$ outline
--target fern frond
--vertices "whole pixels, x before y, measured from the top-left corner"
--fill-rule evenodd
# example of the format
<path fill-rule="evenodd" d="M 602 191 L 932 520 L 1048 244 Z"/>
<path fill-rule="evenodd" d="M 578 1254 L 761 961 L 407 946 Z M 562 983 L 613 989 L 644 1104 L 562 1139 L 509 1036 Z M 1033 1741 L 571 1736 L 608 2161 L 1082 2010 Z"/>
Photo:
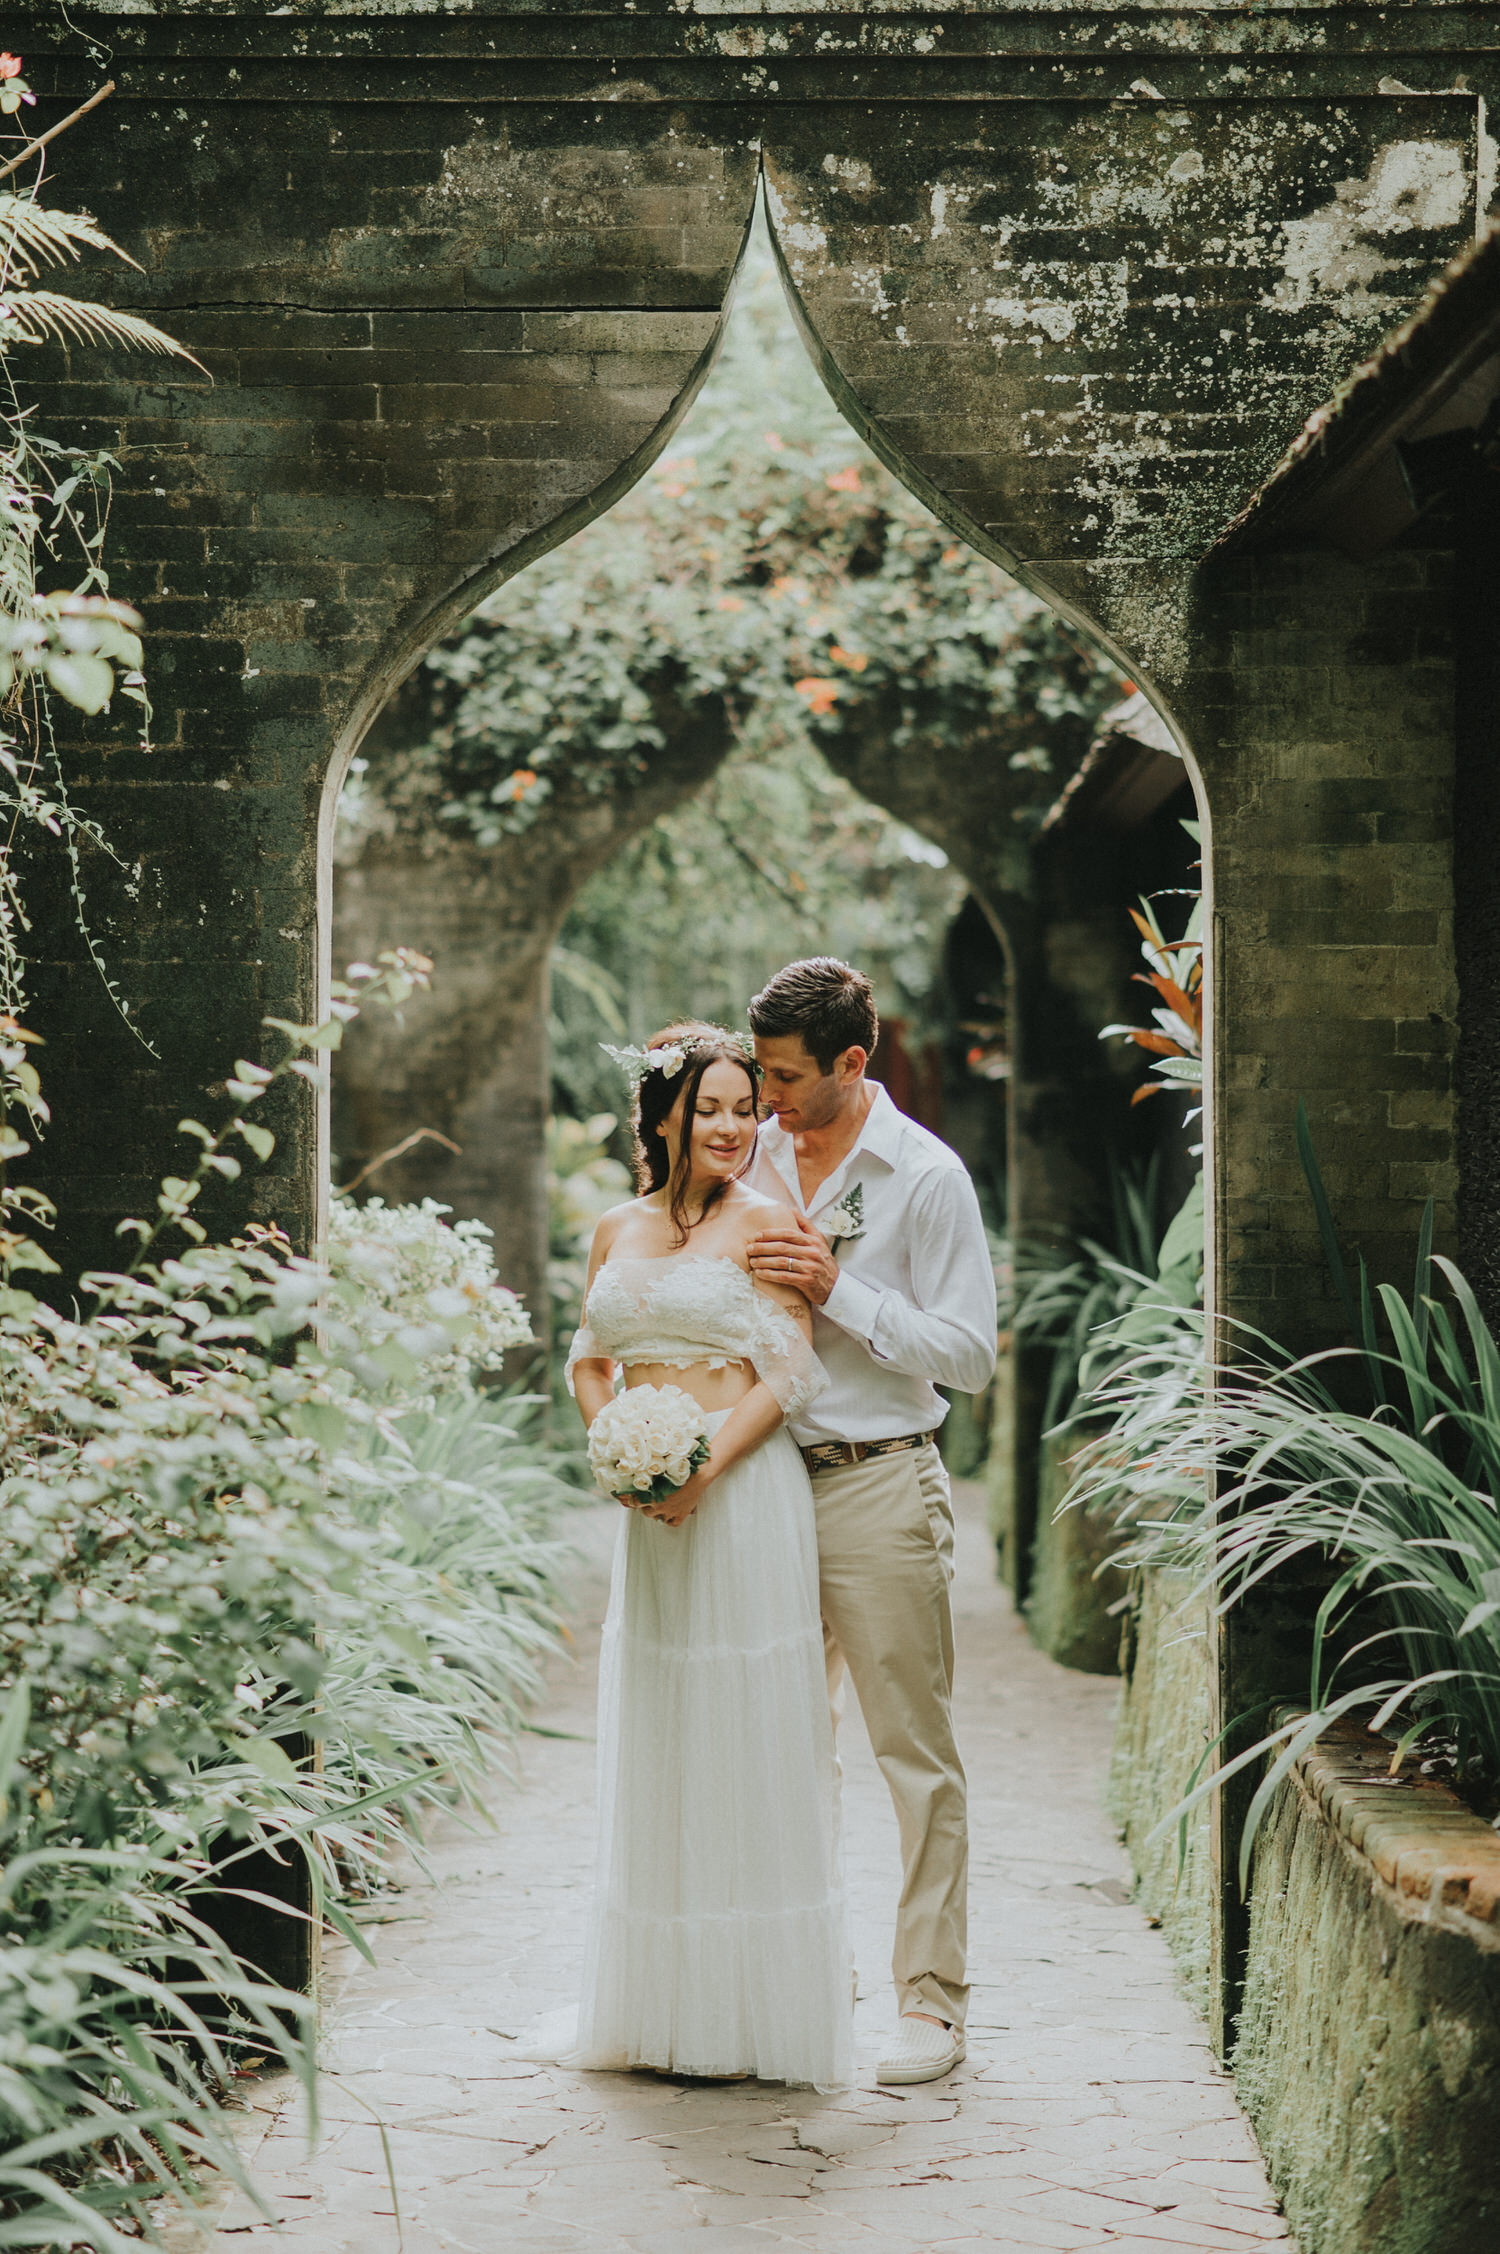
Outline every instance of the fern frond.
<path fill-rule="evenodd" d="M 175 339 L 150 322 L 134 314 L 51 291 L 15 292 L 0 302 L 0 349 L 11 343 L 36 343 L 73 337 L 88 343 L 110 343 L 171 354 L 202 368 L 202 363 Z"/>
<path fill-rule="evenodd" d="M 80 245 L 108 251 L 140 270 L 137 262 L 100 229 L 90 215 L 58 211 L 42 205 L 32 197 L 0 191 L 0 265 L 22 275 L 34 275 L 44 263 L 62 263 L 68 256 L 77 259 Z"/>

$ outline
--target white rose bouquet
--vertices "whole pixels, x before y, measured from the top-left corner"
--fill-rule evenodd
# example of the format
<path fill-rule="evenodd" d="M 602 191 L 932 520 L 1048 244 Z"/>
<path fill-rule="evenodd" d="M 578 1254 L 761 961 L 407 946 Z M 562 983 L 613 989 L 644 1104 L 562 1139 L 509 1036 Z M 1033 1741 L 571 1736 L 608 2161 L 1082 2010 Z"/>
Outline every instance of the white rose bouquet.
<path fill-rule="evenodd" d="M 706 1413 L 688 1393 L 677 1386 L 642 1385 L 628 1388 L 602 1407 L 588 1431 L 589 1465 L 601 1490 L 608 1495 L 638 1497 L 641 1503 L 664 1501 L 687 1481 L 710 1455 Z"/>

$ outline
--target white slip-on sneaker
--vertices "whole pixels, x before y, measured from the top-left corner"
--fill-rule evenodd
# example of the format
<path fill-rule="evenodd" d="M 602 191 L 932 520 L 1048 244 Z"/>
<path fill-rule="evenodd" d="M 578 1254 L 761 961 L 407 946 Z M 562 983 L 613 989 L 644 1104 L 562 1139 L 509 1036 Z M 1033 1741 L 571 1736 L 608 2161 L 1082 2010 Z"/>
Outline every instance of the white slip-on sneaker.
<path fill-rule="evenodd" d="M 902 2017 L 892 2049 L 877 2063 L 877 2083 L 888 2086 L 924 2083 L 942 2078 L 966 2058 L 963 2031 L 916 2017 Z"/>

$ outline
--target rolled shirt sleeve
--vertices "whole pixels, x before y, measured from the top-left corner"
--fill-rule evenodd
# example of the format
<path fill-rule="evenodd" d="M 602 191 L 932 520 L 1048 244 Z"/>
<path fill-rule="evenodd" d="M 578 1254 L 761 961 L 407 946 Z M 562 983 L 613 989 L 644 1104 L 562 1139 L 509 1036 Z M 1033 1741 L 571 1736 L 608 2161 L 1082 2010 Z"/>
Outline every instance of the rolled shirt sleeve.
<path fill-rule="evenodd" d="M 978 1393 L 994 1373 L 997 1344 L 997 1310 L 994 1271 L 976 1195 L 966 1171 L 948 1166 L 927 1176 L 914 1195 L 909 1239 L 911 1294 L 878 1285 L 843 1269 L 820 1313 L 866 1345 L 875 1359 L 896 1371 L 965 1393 Z"/>

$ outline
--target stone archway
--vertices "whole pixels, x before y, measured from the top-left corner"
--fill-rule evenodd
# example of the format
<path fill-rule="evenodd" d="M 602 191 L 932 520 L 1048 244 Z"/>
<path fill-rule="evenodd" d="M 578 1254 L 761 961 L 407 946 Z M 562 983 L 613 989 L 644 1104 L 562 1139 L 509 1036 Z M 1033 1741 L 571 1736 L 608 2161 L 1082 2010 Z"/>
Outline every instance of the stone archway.
<path fill-rule="evenodd" d="M 393 942 L 414 946 L 438 963 L 437 988 L 400 1023 L 369 1015 L 350 1031 L 334 1081 L 336 1143 L 351 1172 L 423 1130 L 437 1130 L 457 1151 L 429 1139 L 383 1168 L 375 1188 L 388 1199 L 435 1197 L 492 1228 L 499 1272 L 534 1311 L 546 1307 L 549 954 L 570 904 L 580 887 L 630 839 L 706 782 L 733 747 L 733 730 L 722 700 L 687 708 L 663 696 L 657 716 L 663 740 L 648 774 L 630 791 L 602 797 L 577 780 L 559 785 L 540 824 L 485 847 L 465 833 L 403 830 L 366 840 L 356 860 L 338 873 L 333 928 L 335 962 L 369 958 Z M 400 729 L 400 699 L 384 725 Z"/>
<path fill-rule="evenodd" d="M 826 374 L 859 427 L 950 523 L 1102 637 L 1170 715 L 1202 776 L 1221 976 L 1213 996 L 1215 1292 L 1223 1310 L 1311 1346 L 1333 1335 L 1289 1138 L 1297 1092 L 1317 1109 L 1322 1157 L 1378 1278 L 1403 1272 L 1423 1195 L 1437 1189 L 1440 1241 L 1452 1241 L 1451 672 L 1441 526 L 1377 555 L 1330 556 L 1305 529 L 1254 555 L 1215 544 L 1309 415 L 1471 234 L 1491 196 L 1497 64 L 1440 10 L 1394 12 L 1376 26 L 1338 11 L 1059 11 L 1005 0 L 939 19 L 903 0 L 874 13 L 815 0 L 793 18 L 661 2 L 578 14 L 395 4 L 226 15 L 214 0 L 84 0 L 12 16 L 45 127 L 95 90 L 103 38 L 120 92 L 68 151 L 68 187 L 140 260 L 139 273 L 87 272 L 88 293 L 149 310 L 203 357 L 216 382 L 162 382 L 133 365 L 37 356 L 50 412 L 127 463 L 115 514 L 116 591 L 143 604 L 155 652 L 159 748 L 150 760 L 65 746 L 77 788 L 131 868 L 89 879 L 100 934 L 156 1043 L 155 1062 L 129 1042 L 41 896 L 48 947 L 34 978 L 57 1122 L 44 1154 L 68 1274 L 114 1255 L 114 1226 L 172 1161 L 175 1127 L 272 1012 L 309 1016 L 320 980 L 318 825 L 330 782 L 403 672 L 484 590 L 608 502 L 665 437 L 711 353 L 763 150 L 787 260 Z M 272 1172 L 225 1196 L 215 1222 L 275 1215 L 306 1240 L 315 1229 L 319 1134 L 311 1098 L 288 1099 Z M 1225 1700 L 1250 1703 L 1230 1650 Z"/>

